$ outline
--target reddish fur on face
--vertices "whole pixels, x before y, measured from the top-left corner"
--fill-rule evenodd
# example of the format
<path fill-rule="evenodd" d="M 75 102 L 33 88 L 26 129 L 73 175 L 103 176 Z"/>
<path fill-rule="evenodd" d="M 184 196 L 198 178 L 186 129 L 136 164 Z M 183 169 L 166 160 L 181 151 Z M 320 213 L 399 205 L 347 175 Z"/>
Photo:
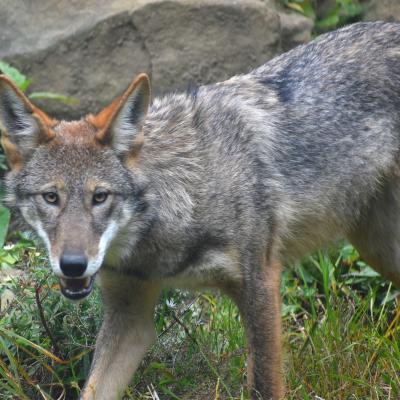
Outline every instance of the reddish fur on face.
<path fill-rule="evenodd" d="M 99 146 L 99 143 L 96 139 L 96 135 L 97 131 L 87 120 L 83 119 L 78 121 L 61 121 L 55 128 L 56 135 L 54 141 L 53 141 L 55 146 L 61 142 L 64 143 L 72 143 L 83 144 L 95 147 Z"/>

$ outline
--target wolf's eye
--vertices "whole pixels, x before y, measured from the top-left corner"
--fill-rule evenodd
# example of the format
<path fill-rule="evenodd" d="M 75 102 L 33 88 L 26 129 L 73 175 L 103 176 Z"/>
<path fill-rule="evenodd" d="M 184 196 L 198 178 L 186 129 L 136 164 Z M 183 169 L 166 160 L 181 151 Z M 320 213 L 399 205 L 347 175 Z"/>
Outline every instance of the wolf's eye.
<path fill-rule="evenodd" d="M 99 192 L 95 193 L 94 193 L 92 201 L 93 203 L 93 205 L 98 205 L 105 202 L 108 197 L 108 193 L 104 191 Z"/>
<path fill-rule="evenodd" d="M 45 201 L 50 204 L 54 205 L 58 204 L 59 198 L 57 193 L 55 192 L 45 192 L 47 193 L 43 193 L 42 195 Z"/>

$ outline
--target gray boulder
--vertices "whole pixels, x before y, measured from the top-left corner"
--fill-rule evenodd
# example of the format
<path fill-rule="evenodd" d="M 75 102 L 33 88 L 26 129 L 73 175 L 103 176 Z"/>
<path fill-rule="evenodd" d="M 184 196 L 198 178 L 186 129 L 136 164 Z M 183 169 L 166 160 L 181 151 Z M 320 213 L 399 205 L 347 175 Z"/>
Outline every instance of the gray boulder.
<path fill-rule="evenodd" d="M 79 99 L 80 105 L 72 107 L 55 102 L 44 102 L 40 105 L 49 113 L 59 117 L 76 118 L 85 113 L 98 111 L 126 87 L 137 73 L 146 72 L 150 75 L 155 93 L 162 93 L 174 89 L 183 89 L 191 82 L 202 84 L 225 79 L 234 74 L 245 72 L 267 61 L 280 51 L 280 19 L 276 10 L 267 2 L 259 0 L 167 0 L 72 0 L 29 2 L 22 0 L 0 0 L 0 58 L 16 66 L 34 80 L 30 90 L 59 92 Z"/>
<path fill-rule="evenodd" d="M 282 39 L 281 46 L 283 51 L 287 51 L 299 45 L 304 44 L 310 41 L 312 37 L 312 31 L 314 23 L 313 20 L 302 15 L 294 12 L 280 12 L 281 29 L 281 33 Z"/>
<path fill-rule="evenodd" d="M 363 0 L 364 5 L 365 3 L 366 9 L 365 20 L 373 20 L 396 21 L 400 21 L 400 0 Z"/>

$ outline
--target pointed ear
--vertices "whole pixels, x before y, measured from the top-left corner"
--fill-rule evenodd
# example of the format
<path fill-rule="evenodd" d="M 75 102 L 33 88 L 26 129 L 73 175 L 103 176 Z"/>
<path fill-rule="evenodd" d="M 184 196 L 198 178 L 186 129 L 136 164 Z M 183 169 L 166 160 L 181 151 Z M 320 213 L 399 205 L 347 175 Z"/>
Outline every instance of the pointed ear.
<path fill-rule="evenodd" d="M 42 111 L 35 107 L 19 89 L 4 75 L 0 75 L 0 129 L 2 134 L 1 141 L 6 157 L 11 169 L 21 168 L 23 164 L 27 161 L 36 147 L 41 143 L 51 140 L 54 135 L 49 128 L 54 122 Z"/>
<path fill-rule="evenodd" d="M 123 95 L 114 100 L 110 105 L 101 111 L 98 115 L 89 117 L 89 122 L 98 129 L 96 137 L 100 143 L 111 146 L 121 157 L 136 150 L 138 146 L 140 147 L 142 143 L 142 129 L 148 109 L 150 101 L 150 83 L 147 74 L 140 74 L 130 85 Z"/>

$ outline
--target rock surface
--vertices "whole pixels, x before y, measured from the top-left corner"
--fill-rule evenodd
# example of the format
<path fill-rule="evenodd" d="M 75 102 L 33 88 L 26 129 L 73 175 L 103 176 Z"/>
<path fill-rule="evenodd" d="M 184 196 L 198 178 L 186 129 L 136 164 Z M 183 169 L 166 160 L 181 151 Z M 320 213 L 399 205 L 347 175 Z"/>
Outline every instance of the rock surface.
<path fill-rule="evenodd" d="M 365 3 L 367 11 L 365 17 L 366 20 L 373 20 L 396 21 L 400 21 L 400 0 L 364 0 L 363 3 Z"/>
<path fill-rule="evenodd" d="M 281 30 L 281 35 L 282 39 L 281 46 L 283 51 L 287 51 L 299 45 L 306 43 L 310 41 L 312 37 L 312 31 L 314 23 L 311 19 L 297 13 L 280 12 Z"/>
<path fill-rule="evenodd" d="M 75 118 L 83 114 L 96 111 L 109 102 L 126 87 L 136 74 L 146 71 L 150 75 L 155 93 L 162 93 L 172 89 L 183 89 L 191 82 L 202 84 L 225 79 L 234 74 L 245 72 L 265 62 L 280 52 L 281 33 L 279 14 L 268 1 L 254 0 L 166 0 L 69 0 L 30 2 L 23 0 L 0 0 L 0 58 L 16 66 L 34 81 L 30 90 L 59 92 L 79 99 L 81 104 L 72 108 L 56 102 L 46 102 L 41 104 L 48 113 L 60 117 Z"/>
<path fill-rule="evenodd" d="M 177 89 L 184 89 L 189 84 L 200 84 L 223 80 L 235 74 L 244 73 L 268 60 L 281 52 L 311 40 L 313 21 L 299 14 L 283 8 L 281 0 L 43 0 L 39 1 L 13 0 L 0 0 L 0 58 L 16 66 L 33 80 L 31 91 L 53 91 L 79 99 L 81 104 L 73 107 L 52 101 L 38 102 L 46 111 L 57 117 L 76 118 L 83 114 L 97 111 L 109 102 L 130 83 L 136 74 L 146 71 L 151 77 L 154 93 L 158 94 Z M 366 7 L 365 20 L 400 20 L 400 0 L 360 0 Z M 323 16 L 336 0 L 321 0 L 317 5 L 317 14 Z"/>

